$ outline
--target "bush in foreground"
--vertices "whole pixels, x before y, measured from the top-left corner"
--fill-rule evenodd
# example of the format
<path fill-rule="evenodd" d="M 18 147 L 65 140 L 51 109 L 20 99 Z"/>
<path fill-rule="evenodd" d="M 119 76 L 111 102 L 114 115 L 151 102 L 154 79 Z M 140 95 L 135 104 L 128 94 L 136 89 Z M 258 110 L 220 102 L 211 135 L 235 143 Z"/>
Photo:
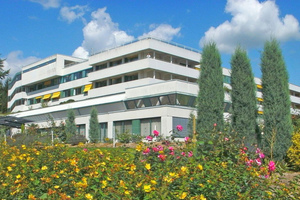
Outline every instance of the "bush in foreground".
<path fill-rule="evenodd" d="M 288 184 L 281 183 L 274 172 L 276 167 L 274 162 L 270 162 L 267 158 L 263 158 L 263 153 L 258 148 L 253 153 L 243 146 L 237 146 L 233 136 L 215 132 L 212 141 L 198 141 L 197 144 L 192 143 L 190 138 L 185 138 L 185 143 L 175 143 L 165 142 L 165 146 L 150 142 L 137 145 L 134 157 L 131 149 L 125 148 L 112 149 L 113 151 L 94 149 L 79 148 L 71 153 L 69 148 L 63 145 L 47 146 L 40 145 L 30 148 L 24 145 L 19 148 L 0 144 L 0 150 L 2 157 L 0 164 L 0 197 L 6 199 L 269 199 L 297 199 L 300 195 L 297 189 L 299 182 L 292 182 Z"/>

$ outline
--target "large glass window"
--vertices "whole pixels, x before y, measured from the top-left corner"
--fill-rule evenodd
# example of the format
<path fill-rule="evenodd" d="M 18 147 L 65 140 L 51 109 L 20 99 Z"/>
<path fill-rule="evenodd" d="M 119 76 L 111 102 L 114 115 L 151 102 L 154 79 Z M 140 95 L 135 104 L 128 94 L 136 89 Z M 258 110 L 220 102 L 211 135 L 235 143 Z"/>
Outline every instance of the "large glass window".
<path fill-rule="evenodd" d="M 86 128 L 85 124 L 79 124 L 81 125 L 77 125 L 77 134 L 85 136 L 86 134 L 85 126 Z"/>
<path fill-rule="evenodd" d="M 177 138 L 183 138 L 187 136 L 192 136 L 188 134 L 188 123 L 189 119 L 185 118 L 173 117 L 173 128 L 174 132 L 173 135 Z M 177 125 L 181 125 L 183 128 L 183 130 L 181 131 L 177 131 Z"/>
<path fill-rule="evenodd" d="M 101 142 L 105 142 L 105 138 L 107 138 L 107 123 L 100 123 L 99 126 L 100 131 L 99 140 Z"/>
<path fill-rule="evenodd" d="M 140 120 L 141 130 L 141 135 L 144 136 L 153 135 L 153 131 L 156 130 L 160 132 L 161 134 L 161 118 L 152 118 L 148 119 L 142 119 Z"/>
<path fill-rule="evenodd" d="M 107 82 L 105 79 L 104 81 L 100 81 L 95 83 L 95 87 L 97 88 L 107 86 Z"/>
<path fill-rule="evenodd" d="M 132 133 L 132 124 L 131 120 L 127 120 L 129 121 L 122 121 L 114 122 L 115 132 L 116 135 L 124 133 Z"/>

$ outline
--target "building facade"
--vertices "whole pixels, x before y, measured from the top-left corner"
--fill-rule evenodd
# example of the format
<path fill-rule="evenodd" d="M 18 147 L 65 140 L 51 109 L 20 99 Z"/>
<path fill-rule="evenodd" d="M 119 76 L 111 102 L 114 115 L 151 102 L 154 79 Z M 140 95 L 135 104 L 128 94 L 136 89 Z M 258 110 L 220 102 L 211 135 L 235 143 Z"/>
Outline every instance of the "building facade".
<path fill-rule="evenodd" d="M 24 67 L 20 73 L 16 74 L 9 86 L 8 97 L 8 109 L 17 117 L 23 117 L 36 123 L 41 128 L 47 128 L 50 115 L 57 123 L 66 119 L 68 110 L 72 109 L 75 113 L 78 133 L 84 135 L 88 138 L 90 112 L 93 107 L 97 109 L 100 129 L 99 140 L 103 141 L 106 138 L 112 138 L 117 134 L 126 132 L 144 136 L 152 134 L 153 130 L 157 130 L 164 136 L 169 136 L 178 124 L 182 125 L 185 129 L 176 137 L 184 137 L 189 134 L 188 127 L 189 119 L 191 114 L 196 114 L 195 105 L 198 92 L 198 85 L 197 80 L 199 76 L 201 55 L 199 51 L 176 44 L 163 41 L 152 38 L 146 38 L 92 55 L 86 60 L 63 55 L 54 55 Z M 225 97 L 224 102 L 225 119 L 231 106 L 229 92 L 230 88 L 230 70 L 223 68 L 224 86 Z M 290 84 L 292 106 L 291 111 L 294 115 L 300 112 L 300 87 Z M 261 79 L 255 78 L 257 86 L 257 96 L 258 104 L 263 101 L 261 93 Z M 260 106 L 259 114 L 263 113 Z"/>

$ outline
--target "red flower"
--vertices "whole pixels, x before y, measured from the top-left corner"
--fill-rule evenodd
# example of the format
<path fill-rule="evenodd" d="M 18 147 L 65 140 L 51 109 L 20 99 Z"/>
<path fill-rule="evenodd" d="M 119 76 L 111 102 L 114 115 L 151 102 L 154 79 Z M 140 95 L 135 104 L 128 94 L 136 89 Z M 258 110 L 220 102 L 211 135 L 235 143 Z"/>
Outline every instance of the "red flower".
<path fill-rule="evenodd" d="M 158 137 L 157 136 L 159 135 L 159 131 L 155 130 L 153 132 L 154 136 Z"/>
<path fill-rule="evenodd" d="M 158 159 L 159 157 L 161 161 L 164 161 L 166 159 L 166 155 L 165 155 L 162 154 L 158 155 Z"/>

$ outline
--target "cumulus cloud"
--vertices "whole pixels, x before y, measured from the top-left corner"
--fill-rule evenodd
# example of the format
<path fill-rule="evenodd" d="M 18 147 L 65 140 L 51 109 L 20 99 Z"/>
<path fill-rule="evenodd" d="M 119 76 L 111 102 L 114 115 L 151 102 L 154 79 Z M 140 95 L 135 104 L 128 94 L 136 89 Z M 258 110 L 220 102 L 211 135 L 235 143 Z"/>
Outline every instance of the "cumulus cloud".
<path fill-rule="evenodd" d="M 29 0 L 32 2 L 41 4 L 45 9 L 53 8 L 57 8 L 61 6 L 60 5 L 61 0 Z"/>
<path fill-rule="evenodd" d="M 262 46 L 265 41 L 273 37 L 280 41 L 296 40 L 300 40 L 300 29 L 298 20 L 293 15 L 285 15 L 282 19 L 279 15 L 279 9 L 275 2 L 275 1 L 268 0 L 260 3 L 258 0 L 228 0 L 225 10 L 228 13 L 232 15 L 231 21 L 226 21 L 217 27 L 212 27 L 207 31 L 205 32 L 205 36 L 201 38 L 199 43 L 202 47 L 206 42 L 215 41 L 220 51 L 223 52 L 231 53 L 237 45 L 241 45 L 246 48 L 253 48 Z"/>
<path fill-rule="evenodd" d="M 179 33 L 181 29 L 180 27 L 176 28 L 173 28 L 171 25 L 167 24 L 162 24 L 158 25 L 154 24 L 151 24 L 150 27 L 151 31 L 147 33 L 145 33 L 141 36 L 138 38 L 153 37 L 159 39 L 165 40 L 166 41 L 170 41 L 176 36 L 180 36 L 180 33 Z"/>
<path fill-rule="evenodd" d="M 67 21 L 69 23 L 71 23 L 77 19 L 83 19 L 83 17 L 88 8 L 87 6 L 81 6 L 78 5 L 70 7 L 65 6 L 61 8 L 60 13 L 60 15 L 61 19 Z"/>
<path fill-rule="evenodd" d="M 119 29 L 118 24 L 112 21 L 110 15 L 106 11 L 106 7 L 105 7 L 91 13 L 92 18 L 90 22 L 83 28 L 83 32 L 84 40 L 81 46 L 74 51 L 73 56 L 84 58 L 86 58 L 89 53 L 99 52 L 99 51 L 117 46 L 134 40 L 134 37 L 129 35 L 125 32 Z"/>
<path fill-rule="evenodd" d="M 23 52 L 21 51 L 14 51 L 10 53 L 9 53 L 6 58 L 4 62 L 3 61 L 4 66 L 4 70 L 6 70 L 10 69 L 10 73 L 9 76 L 12 77 L 18 72 L 20 72 L 22 69 L 22 67 L 28 65 L 37 61 L 41 59 L 33 56 L 32 56 L 25 58 L 23 56 Z"/>

